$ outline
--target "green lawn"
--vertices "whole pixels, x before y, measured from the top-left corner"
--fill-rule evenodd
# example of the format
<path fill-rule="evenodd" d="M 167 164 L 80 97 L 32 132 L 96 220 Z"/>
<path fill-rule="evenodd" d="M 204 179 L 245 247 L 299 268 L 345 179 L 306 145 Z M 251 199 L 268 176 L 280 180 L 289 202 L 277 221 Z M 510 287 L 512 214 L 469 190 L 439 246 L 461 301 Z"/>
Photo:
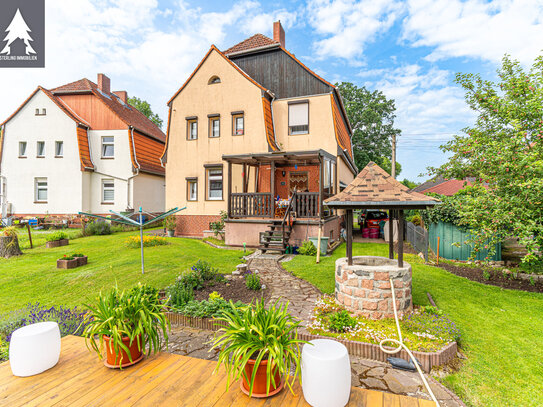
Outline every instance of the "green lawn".
<path fill-rule="evenodd" d="M 31 229 L 32 242 L 34 247 L 44 246 L 46 242 L 46 236 L 56 231 L 57 230 L 35 230 Z M 28 232 L 26 228 L 17 229 L 19 244 L 21 250 L 30 249 L 30 241 L 28 236 Z M 73 239 L 81 237 L 82 235 L 81 229 L 62 229 L 63 232 L 65 232 L 69 239 Z"/>
<path fill-rule="evenodd" d="M 172 283 L 178 275 L 201 259 L 207 260 L 222 272 L 229 272 L 233 271 L 243 255 L 243 251 L 216 249 L 196 239 L 168 238 L 170 245 L 145 248 L 146 273 L 141 275 L 140 250 L 124 247 L 124 240 L 131 235 L 137 235 L 136 231 L 109 235 L 87 237 L 71 240 L 68 246 L 51 249 L 44 248 L 45 236 L 40 236 L 42 246 L 29 250 L 23 250 L 24 255 L 6 260 L 0 257 L 0 314 L 24 307 L 29 302 L 39 302 L 46 305 L 65 305 L 70 306 L 81 305 L 93 301 L 100 290 L 107 290 L 117 283 L 120 288 L 130 287 L 140 282 L 149 284 L 158 288 L 162 288 Z M 56 260 L 65 254 L 69 254 L 78 252 L 88 255 L 88 265 L 69 270 L 56 269 Z"/>
<path fill-rule="evenodd" d="M 457 323 L 462 332 L 461 347 L 468 359 L 460 370 L 444 379 L 445 384 L 458 394 L 468 405 L 489 407 L 516 406 L 543 406 L 543 294 L 506 290 L 473 282 L 435 267 L 424 265 L 420 259 L 412 255 L 406 255 L 406 260 L 413 266 L 413 297 L 415 304 L 428 305 L 426 293 L 430 292 L 438 305 Z M 331 257 L 321 258 L 321 262 L 317 265 L 314 257 L 298 256 L 290 262 L 283 263 L 284 267 L 296 275 L 309 281 L 326 293 L 334 293 L 334 263 L 337 258 L 345 256 L 345 246 L 341 245 Z M 354 255 L 388 255 L 388 246 L 383 244 L 372 244 L 354 243 L 353 248 Z"/>

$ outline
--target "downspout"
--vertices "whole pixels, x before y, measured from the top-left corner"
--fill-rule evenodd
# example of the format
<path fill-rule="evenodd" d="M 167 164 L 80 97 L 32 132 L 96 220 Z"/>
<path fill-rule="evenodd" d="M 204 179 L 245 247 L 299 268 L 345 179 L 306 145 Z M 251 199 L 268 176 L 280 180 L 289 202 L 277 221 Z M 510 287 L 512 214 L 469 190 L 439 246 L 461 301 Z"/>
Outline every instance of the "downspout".
<path fill-rule="evenodd" d="M 135 146 L 134 139 L 134 127 L 130 126 L 131 137 L 132 143 L 133 152 L 134 156 L 134 160 L 137 166 L 136 169 L 135 167 L 136 172 L 135 174 L 127 178 L 127 205 L 129 209 L 130 207 L 130 200 L 130 188 L 131 182 L 135 177 L 139 175 L 140 167 L 139 163 L 137 161 Z M 133 208 L 133 201 L 132 203 L 132 210 Z M 132 188 L 133 191 L 133 186 Z M 133 185 L 133 181 L 132 184 Z"/>

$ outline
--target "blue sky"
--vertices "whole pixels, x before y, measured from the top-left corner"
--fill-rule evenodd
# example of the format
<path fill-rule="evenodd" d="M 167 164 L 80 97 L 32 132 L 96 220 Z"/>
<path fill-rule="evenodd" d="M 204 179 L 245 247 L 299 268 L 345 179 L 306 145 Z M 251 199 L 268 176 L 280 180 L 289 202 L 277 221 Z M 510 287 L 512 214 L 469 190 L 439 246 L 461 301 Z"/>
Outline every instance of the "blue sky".
<path fill-rule="evenodd" d="M 4 69 L 0 71 L 0 118 L 5 119 L 39 85 L 50 88 L 85 77 L 95 81 L 98 71 L 107 74 L 111 79 L 113 90 L 125 90 L 150 102 L 154 110 L 166 119 L 166 102 L 191 73 L 212 43 L 223 50 L 257 32 L 272 36 L 272 22 L 280 18 L 286 31 L 286 47 L 311 68 L 330 81 L 347 81 L 381 91 L 396 101 L 397 113 L 396 125 L 403 131 L 398 146 L 398 160 L 404 169 L 399 177 L 422 181 L 418 176 L 428 165 L 437 165 L 447 160 L 437 147 L 473 121 L 474 115 L 466 107 L 462 92 L 454 83 L 455 72 L 478 72 L 492 79 L 504 53 L 508 53 L 528 67 L 543 48 L 543 3 L 539 0 L 411 0 L 327 1 L 321 0 L 264 2 L 251 0 L 231 1 L 133 0 L 46 0 L 46 67 L 42 69 Z"/>

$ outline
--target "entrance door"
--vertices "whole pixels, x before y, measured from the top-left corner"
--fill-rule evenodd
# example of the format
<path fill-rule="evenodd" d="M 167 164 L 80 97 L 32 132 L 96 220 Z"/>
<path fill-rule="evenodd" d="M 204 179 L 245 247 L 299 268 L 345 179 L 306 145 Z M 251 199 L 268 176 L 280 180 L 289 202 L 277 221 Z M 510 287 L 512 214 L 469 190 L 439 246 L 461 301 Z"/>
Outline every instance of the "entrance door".
<path fill-rule="evenodd" d="M 289 193 L 292 194 L 295 189 L 299 192 L 308 192 L 308 184 L 309 186 L 308 177 L 308 171 L 297 171 L 295 172 L 289 172 Z"/>

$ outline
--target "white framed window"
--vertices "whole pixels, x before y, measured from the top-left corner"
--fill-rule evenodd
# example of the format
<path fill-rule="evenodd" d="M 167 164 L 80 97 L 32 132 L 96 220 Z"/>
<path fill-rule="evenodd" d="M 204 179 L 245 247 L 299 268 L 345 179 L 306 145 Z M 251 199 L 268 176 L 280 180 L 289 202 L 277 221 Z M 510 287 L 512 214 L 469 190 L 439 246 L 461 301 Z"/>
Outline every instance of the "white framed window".
<path fill-rule="evenodd" d="M 55 157 L 63 157 L 63 141 L 56 141 L 55 144 Z"/>
<path fill-rule="evenodd" d="M 244 135 L 244 114 L 242 113 L 240 114 L 234 114 L 233 117 L 233 135 Z"/>
<path fill-rule="evenodd" d="M 103 136 L 101 140 L 102 142 L 102 149 L 101 147 L 102 154 L 102 158 L 113 158 L 114 156 L 114 137 L 112 136 Z"/>
<path fill-rule="evenodd" d="M 216 138 L 220 137 L 220 118 L 217 116 L 213 116 L 215 117 L 210 117 L 209 122 L 209 137 L 212 138 Z"/>
<path fill-rule="evenodd" d="M 207 177 L 207 200 L 223 200 L 223 171 L 222 167 L 212 167 L 207 169 L 206 173 Z"/>
<path fill-rule="evenodd" d="M 23 141 L 19 142 L 19 157 L 26 157 L 27 142 L 26 141 Z"/>
<path fill-rule="evenodd" d="M 35 201 L 38 202 L 47 202 L 48 196 L 48 182 L 47 178 L 35 178 Z"/>
<path fill-rule="evenodd" d="M 45 155 L 45 142 L 43 141 L 38 141 L 37 144 L 37 157 L 44 157 Z"/>
<path fill-rule="evenodd" d="M 196 118 L 192 118 L 194 119 L 188 119 L 187 122 L 187 139 L 190 140 L 196 140 L 198 137 L 198 122 Z"/>
<path fill-rule="evenodd" d="M 289 135 L 305 134 L 309 133 L 309 103 L 306 101 L 302 102 L 298 102 L 294 103 L 291 102 L 288 106 L 289 110 Z"/>
<path fill-rule="evenodd" d="M 46 115 L 46 109 L 44 108 L 41 109 L 37 108 L 35 110 L 35 115 L 37 116 Z"/>
<path fill-rule="evenodd" d="M 112 179 L 103 179 L 102 182 L 102 202 L 105 203 L 113 203 L 114 201 L 114 180 Z"/>
<path fill-rule="evenodd" d="M 198 179 L 195 178 L 191 179 L 187 179 L 187 201 L 197 201 L 198 185 L 197 180 Z"/>

